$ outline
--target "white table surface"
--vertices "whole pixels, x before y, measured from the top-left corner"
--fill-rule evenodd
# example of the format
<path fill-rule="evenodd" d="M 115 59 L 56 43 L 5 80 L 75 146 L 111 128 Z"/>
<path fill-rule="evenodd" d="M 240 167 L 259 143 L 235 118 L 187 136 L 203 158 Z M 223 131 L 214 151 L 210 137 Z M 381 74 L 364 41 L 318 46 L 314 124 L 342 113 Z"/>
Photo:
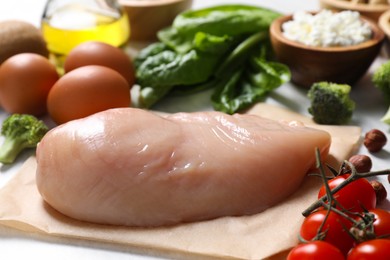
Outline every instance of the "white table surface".
<path fill-rule="evenodd" d="M 119 248 L 113 245 L 83 241 L 69 240 L 25 233 L 5 227 L 0 226 L 0 259 L 26 259 L 39 257 L 41 259 L 114 259 L 118 260 L 125 259 L 145 260 L 156 259 L 166 259 L 133 249 L 127 249 Z M 363 133 L 373 128 L 380 129 L 389 135 L 389 126 L 381 123 L 380 119 L 387 109 L 379 91 L 373 87 L 370 81 L 370 76 L 373 70 L 387 59 L 383 54 L 373 64 L 365 77 L 353 87 L 352 97 L 358 104 L 351 123 L 362 127 Z M 318 1 L 312 0 L 208 0 L 194 0 L 193 7 L 198 8 L 224 3 L 255 4 L 270 8 L 283 13 L 291 13 L 302 10 L 310 11 L 319 9 Z M 25 20 L 39 26 L 45 0 L 1 0 L 0 5 L 0 20 L 15 19 Z M 266 102 L 280 104 L 302 114 L 306 114 L 309 104 L 304 91 L 291 84 L 285 84 L 276 91 Z M 168 112 L 205 110 L 211 109 L 208 97 L 210 93 L 205 92 L 193 96 L 185 101 L 172 98 L 160 103 L 156 108 Z M 23 162 L 30 154 L 25 152 L 12 167 L 0 166 L 0 187 L 4 186 L 9 179 L 13 177 Z M 382 152 L 372 156 L 374 171 L 390 167 L 390 143 L 388 143 Z M 389 192 L 387 201 L 380 206 L 390 210 L 390 186 L 384 176 L 380 177 Z M 6 117 L 5 113 L 0 110 L 0 121 Z M 368 154 L 363 146 L 358 153 Z M 175 258 L 173 255 L 168 258 Z"/>

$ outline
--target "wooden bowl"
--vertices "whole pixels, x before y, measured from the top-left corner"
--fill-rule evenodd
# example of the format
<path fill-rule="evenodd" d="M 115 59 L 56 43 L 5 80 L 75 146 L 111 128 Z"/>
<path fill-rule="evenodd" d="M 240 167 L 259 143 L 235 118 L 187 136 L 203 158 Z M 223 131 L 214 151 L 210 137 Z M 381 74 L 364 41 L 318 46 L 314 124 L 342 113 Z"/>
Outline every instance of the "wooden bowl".
<path fill-rule="evenodd" d="M 377 4 L 379 5 L 374 4 L 358 3 L 354 3 L 350 1 L 340 0 L 319 0 L 320 4 L 322 8 L 337 11 L 347 10 L 358 11 L 362 16 L 366 17 L 375 21 L 378 21 L 381 14 L 390 9 L 390 5 L 382 4 Z"/>
<path fill-rule="evenodd" d="M 379 53 L 384 39 L 384 34 L 375 22 L 361 16 L 361 18 L 370 25 L 373 35 L 371 39 L 362 43 L 353 46 L 327 47 L 314 47 L 290 40 L 283 36 L 282 27 L 283 23 L 292 19 L 292 15 L 286 15 L 275 20 L 270 27 L 270 35 L 271 41 L 277 60 L 289 66 L 292 74 L 292 82 L 299 86 L 309 88 L 313 83 L 321 81 L 327 81 L 337 83 L 353 85 L 356 81 L 362 77 Z"/>
<path fill-rule="evenodd" d="M 379 26 L 385 34 L 390 41 L 390 10 L 389 10 L 385 12 L 380 16 L 378 23 Z"/>
<path fill-rule="evenodd" d="M 156 35 L 159 30 L 170 25 L 176 16 L 180 13 L 191 8 L 193 0 L 119 0 L 119 3 L 127 14 L 129 18 L 130 28 L 131 31 L 130 36 L 130 41 L 144 41 L 149 42 L 157 39 Z"/>

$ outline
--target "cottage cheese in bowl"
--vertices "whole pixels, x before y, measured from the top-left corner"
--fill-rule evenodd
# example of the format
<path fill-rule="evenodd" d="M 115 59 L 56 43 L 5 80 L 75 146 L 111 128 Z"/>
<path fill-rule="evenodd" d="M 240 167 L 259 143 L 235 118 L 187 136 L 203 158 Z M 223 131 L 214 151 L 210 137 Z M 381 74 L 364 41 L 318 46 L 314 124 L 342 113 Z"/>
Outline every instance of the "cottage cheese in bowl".
<path fill-rule="evenodd" d="M 355 11 L 343 11 L 336 13 L 329 10 L 323 10 L 316 14 L 312 14 L 307 12 L 298 12 L 294 14 L 292 20 L 286 22 L 282 24 L 283 35 L 288 39 L 310 46 L 320 47 L 347 46 L 355 45 L 371 39 L 372 33 L 370 26 L 362 20 L 359 13 Z"/>

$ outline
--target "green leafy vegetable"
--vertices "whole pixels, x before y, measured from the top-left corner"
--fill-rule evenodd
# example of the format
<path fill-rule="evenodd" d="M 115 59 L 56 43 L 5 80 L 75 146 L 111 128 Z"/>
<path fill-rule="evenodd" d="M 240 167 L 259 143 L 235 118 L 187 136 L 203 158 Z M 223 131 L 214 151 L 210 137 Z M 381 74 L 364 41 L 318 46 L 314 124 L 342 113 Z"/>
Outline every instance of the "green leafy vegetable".
<path fill-rule="evenodd" d="M 183 94 L 208 88 L 216 88 L 212 97 L 212 102 L 215 109 L 229 113 L 234 113 L 266 97 L 268 93 L 290 79 L 290 72 L 288 68 L 280 63 L 272 62 L 271 51 L 268 36 L 269 25 L 281 14 L 264 8 L 242 5 L 223 5 L 210 8 L 185 12 L 177 16 L 171 26 L 158 32 L 159 42 L 146 47 L 135 59 L 137 83 L 141 86 L 140 99 L 140 104 L 145 107 L 149 107 L 169 93 L 173 92 Z"/>
<path fill-rule="evenodd" d="M 187 84 L 193 84 L 205 81 L 212 75 L 216 65 L 216 60 L 212 57 L 199 52 L 195 50 L 191 50 L 185 54 L 181 55 L 169 50 L 156 54 L 153 59 L 148 59 L 142 63 L 136 75 L 139 77 L 139 83 L 146 86 L 150 85 L 155 86 L 161 86 Z"/>
<path fill-rule="evenodd" d="M 269 26 L 273 20 L 280 16 L 279 13 L 263 8 L 245 5 L 222 5 L 203 9 L 193 11 L 193 10 L 185 12 L 178 16 L 176 18 L 173 23 L 173 27 L 178 28 L 179 31 L 185 35 L 193 35 L 200 31 L 220 36 L 227 35 L 235 36 L 236 35 L 249 34 L 261 30 L 268 30 Z"/>
<path fill-rule="evenodd" d="M 220 78 L 215 91 L 212 96 L 213 105 L 216 110 L 231 114 L 235 112 L 246 108 L 256 102 L 263 100 L 267 95 L 271 91 L 290 80 L 291 76 L 290 71 L 287 66 L 276 62 L 271 62 L 266 60 L 267 46 L 263 45 L 260 50 L 260 55 L 252 45 L 257 45 L 262 37 L 262 33 L 256 34 L 249 38 L 236 48 L 220 67 L 215 76 Z M 233 73 L 231 78 L 224 76 Z"/>

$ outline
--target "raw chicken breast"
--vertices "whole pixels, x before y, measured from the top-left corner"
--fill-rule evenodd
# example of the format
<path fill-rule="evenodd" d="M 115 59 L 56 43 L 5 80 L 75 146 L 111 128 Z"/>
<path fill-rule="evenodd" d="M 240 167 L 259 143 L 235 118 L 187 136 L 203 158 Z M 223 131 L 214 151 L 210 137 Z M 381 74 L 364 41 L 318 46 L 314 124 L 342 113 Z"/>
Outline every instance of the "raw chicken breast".
<path fill-rule="evenodd" d="M 145 227 L 166 225 L 211 219 L 223 216 L 237 216 L 258 213 L 278 203 L 297 190 L 306 173 L 315 163 L 315 148 L 322 150 L 322 156 L 326 156 L 331 142 L 330 135 L 326 132 L 305 127 L 298 123 L 284 123 L 266 119 L 252 115 L 236 115 L 232 116 L 217 112 L 179 113 L 162 117 L 151 112 L 133 108 L 120 108 L 103 112 L 59 126 L 49 132 L 40 143 L 37 150 L 37 186 L 44 200 L 60 212 L 70 217 L 94 223 Z"/>

